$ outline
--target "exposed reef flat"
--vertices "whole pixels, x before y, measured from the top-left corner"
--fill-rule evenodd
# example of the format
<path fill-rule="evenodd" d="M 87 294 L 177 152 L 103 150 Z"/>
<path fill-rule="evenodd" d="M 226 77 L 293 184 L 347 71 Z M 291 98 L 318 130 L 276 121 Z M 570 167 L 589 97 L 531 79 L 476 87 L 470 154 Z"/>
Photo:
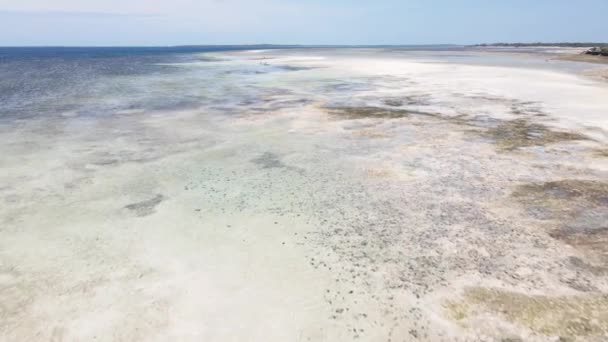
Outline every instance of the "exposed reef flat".
<path fill-rule="evenodd" d="M 464 51 L 408 51 L 373 49 L 297 49 L 248 51 L 157 57 L 100 58 L 44 67 L 46 60 L 23 66 L 24 60 L 0 65 L 0 85 L 17 81 L 32 85 L 32 92 L 10 94 L 2 103 L 0 161 L 0 340 L 5 341 L 375 341 L 605 341 L 608 331 L 608 157 L 608 89 L 605 83 L 581 77 L 578 63 L 549 63 L 535 56 Z M 39 70 L 35 79 L 21 79 L 23 68 Z M 40 93 L 43 84 L 54 84 Z"/>

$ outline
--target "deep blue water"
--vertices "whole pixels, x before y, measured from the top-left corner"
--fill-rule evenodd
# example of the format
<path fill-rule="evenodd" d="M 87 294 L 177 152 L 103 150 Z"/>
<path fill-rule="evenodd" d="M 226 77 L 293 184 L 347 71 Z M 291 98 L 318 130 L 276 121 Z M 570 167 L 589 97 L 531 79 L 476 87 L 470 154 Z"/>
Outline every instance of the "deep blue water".
<path fill-rule="evenodd" d="M 205 86 L 191 80 L 164 92 L 161 86 L 163 81 L 176 83 L 188 76 L 183 69 L 166 64 L 182 63 L 202 60 L 200 53 L 209 52 L 269 48 L 277 48 L 272 46 L 186 46 L 178 47 L 0 47 L 0 118 L 22 118 L 70 113 L 78 115 L 102 115 L 115 111 L 135 108 L 142 109 L 161 109 L 192 105 L 205 99 L 201 96 L 197 96 L 195 87 Z M 195 80 L 202 81 L 209 75 L 199 73 Z"/>
<path fill-rule="evenodd" d="M 0 61 L 9 59 L 40 58 L 56 57 L 65 58 L 88 58 L 95 57 L 99 58 L 110 57 L 139 56 L 143 56 L 196 53 L 220 51 L 229 51 L 263 49 L 290 48 L 297 47 L 287 45 L 283 46 L 275 45 L 216 45 L 212 46 L 185 46 L 163 47 L 0 47 Z"/>
<path fill-rule="evenodd" d="M 155 56 L 175 54 L 181 54 L 223 51 L 254 50 L 263 49 L 313 48 L 377 48 L 403 50 L 460 50 L 464 47 L 453 45 L 406 45 L 402 46 L 388 45 L 362 46 L 309 46 L 287 45 L 215 45 L 211 46 L 182 46 L 160 47 L 0 47 L 0 62 L 12 59 L 60 57 L 58 58 L 99 58 L 133 56 Z"/>
<path fill-rule="evenodd" d="M 162 110 L 205 106 L 229 107 L 235 103 L 249 103 L 256 100 L 259 89 L 253 86 L 247 86 L 247 79 L 240 76 L 272 72 L 286 72 L 293 71 L 289 66 L 277 67 L 260 66 L 244 69 L 210 63 L 208 67 L 187 68 L 190 62 L 214 62 L 205 58 L 201 53 L 242 50 L 301 48 L 353 48 L 353 46 L 307 46 L 250 45 L 244 46 L 232 45 L 228 46 L 135 47 L 0 47 L 0 119 L 25 118 L 55 115 L 84 116 L 110 115 L 122 110 Z M 380 50 L 456 50 L 462 48 L 455 46 L 374 46 Z M 226 75 L 231 75 L 230 84 L 226 84 Z"/>

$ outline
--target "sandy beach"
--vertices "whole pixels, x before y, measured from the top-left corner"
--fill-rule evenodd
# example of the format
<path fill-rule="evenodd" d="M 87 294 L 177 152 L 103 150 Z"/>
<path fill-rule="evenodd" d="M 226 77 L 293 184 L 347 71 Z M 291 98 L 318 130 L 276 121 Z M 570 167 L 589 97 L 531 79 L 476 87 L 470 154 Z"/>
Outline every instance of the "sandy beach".
<path fill-rule="evenodd" d="M 543 53 L 517 54 L 466 49 L 455 51 L 416 51 L 397 49 L 289 49 L 199 53 L 165 60 L 119 60 L 75 85 L 30 101 L 6 99 L 0 127 L 0 235 L 0 341 L 606 341 L 608 333 L 608 83 L 592 76 L 605 74 L 604 66 L 564 57 L 548 60 Z M 12 68 L 0 69 L 0 74 L 15 77 Z M 67 70 L 81 66 L 69 59 Z"/>

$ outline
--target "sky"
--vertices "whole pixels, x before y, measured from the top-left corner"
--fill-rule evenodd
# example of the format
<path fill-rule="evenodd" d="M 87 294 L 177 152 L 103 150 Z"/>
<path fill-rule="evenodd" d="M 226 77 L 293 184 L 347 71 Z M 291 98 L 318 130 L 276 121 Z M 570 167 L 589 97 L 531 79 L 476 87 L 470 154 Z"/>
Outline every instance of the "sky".
<path fill-rule="evenodd" d="M 0 46 L 126 46 L 130 45 L 145 46 L 225 44 L 294 44 L 317 45 L 451 44 L 465 44 L 503 42 L 590 42 L 608 42 L 607 16 L 608 0 L 0 0 Z"/>

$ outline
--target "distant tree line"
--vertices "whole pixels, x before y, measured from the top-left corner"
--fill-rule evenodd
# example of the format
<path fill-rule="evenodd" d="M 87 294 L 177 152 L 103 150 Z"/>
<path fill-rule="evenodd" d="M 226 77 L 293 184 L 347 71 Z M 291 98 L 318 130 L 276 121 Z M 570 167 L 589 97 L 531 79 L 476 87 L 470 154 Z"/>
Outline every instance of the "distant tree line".
<path fill-rule="evenodd" d="M 590 48 L 583 53 L 585 54 L 599 56 L 608 56 L 608 43 L 592 43 L 588 42 L 570 43 L 566 42 L 558 43 L 546 43 L 538 42 L 536 43 L 502 43 L 482 44 L 472 45 L 472 47 L 512 47 L 516 48 L 523 47 L 562 47 L 585 48 Z"/>
<path fill-rule="evenodd" d="M 502 43 L 482 44 L 472 45 L 475 47 L 547 47 L 551 46 L 564 47 L 593 47 L 608 48 L 608 43 L 586 42 L 570 43 L 572 42 L 550 43 L 537 42 L 535 43 Z"/>

